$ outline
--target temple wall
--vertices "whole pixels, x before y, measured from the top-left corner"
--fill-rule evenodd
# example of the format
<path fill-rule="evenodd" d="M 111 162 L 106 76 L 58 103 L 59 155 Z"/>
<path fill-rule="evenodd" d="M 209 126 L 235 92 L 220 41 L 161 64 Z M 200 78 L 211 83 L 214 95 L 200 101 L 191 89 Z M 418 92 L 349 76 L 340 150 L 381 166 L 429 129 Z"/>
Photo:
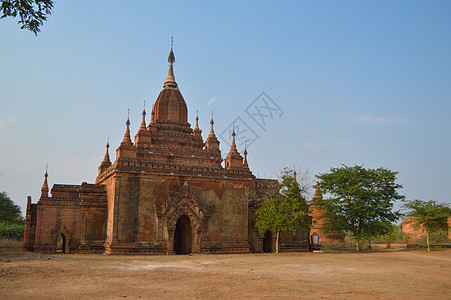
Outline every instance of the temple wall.
<path fill-rule="evenodd" d="M 162 222 L 158 221 L 157 213 L 155 207 L 155 201 L 158 201 L 157 197 L 154 193 L 154 189 L 165 180 L 161 179 L 153 178 L 143 177 L 140 180 L 139 200 L 138 209 L 138 230 L 137 241 L 144 242 L 158 242 L 163 240 L 163 226 Z M 160 202 L 163 202 L 162 199 L 160 199 Z"/>
<path fill-rule="evenodd" d="M 107 217 L 107 211 L 106 207 L 82 207 L 81 212 L 81 217 L 82 221 L 81 228 L 81 238 L 79 250 L 94 251 L 103 251 L 106 237 Z"/>
<path fill-rule="evenodd" d="M 56 200 L 51 200 L 53 201 L 39 202 L 37 208 L 37 219 L 34 251 L 46 253 L 55 253 L 57 248 L 57 238 L 61 233 L 65 239 L 64 251 L 62 252 L 68 253 L 77 249 L 80 244 L 80 236 L 81 220 L 80 207 L 72 201 Z"/>
<path fill-rule="evenodd" d="M 215 178 L 191 178 L 180 176 L 125 175 L 121 174 L 106 182 L 109 202 L 108 215 L 108 224 L 107 253 L 125 253 L 132 252 L 163 253 L 172 251 L 173 229 L 180 214 L 185 214 L 190 218 L 193 231 L 193 246 L 197 252 L 249 252 L 248 235 L 248 221 L 247 216 L 250 181 L 236 180 L 227 180 Z M 187 197 L 178 194 L 185 181 L 194 194 Z M 183 213 L 183 205 L 188 205 L 191 211 Z"/>
<path fill-rule="evenodd" d="M 448 218 L 448 239 L 450 239 L 451 241 L 451 216 L 449 217 Z"/>
<path fill-rule="evenodd" d="M 109 253 L 113 252 L 112 248 L 116 248 L 118 252 L 127 252 L 134 248 L 134 243 L 136 239 L 138 231 L 137 223 L 138 215 L 139 183 L 139 176 L 118 175 L 111 178 L 106 182 L 107 187 L 108 201 L 107 239 L 105 246 L 106 252 Z"/>
<path fill-rule="evenodd" d="M 408 241 L 408 243 L 417 242 L 419 242 L 422 238 L 422 237 L 426 235 L 425 231 L 421 229 L 416 228 L 412 222 L 411 223 L 411 218 L 403 218 L 402 223 L 402 227 L 403 239 Z"/>
<path fill-rule="evenodd" d="M 343 232 L 329 233 L 324 233 L 322 229 L 323 221 L 321 217 L 323 213 L 313 205 L 311 203 L 311 211 L 310 215 L 312 216 L 313 220 L 313 222 L 310 231 L 310 235 L 314 234 L 315 232 L 318 236 L 319 240 L 319 244 L 324 243 L 343 243 L 345 239 L 346 235 L 347 234 Z"/>
<path fill-rule="evenodd" d="M 253 252 L 262 252 L 262 235 L 259 233 L 257 228 L 255 224 L 256 224 L 257 215 L 256 212 L 256 207 L 252 205 L 248 207 L 248 240 L 250 247 L 250 251 Z"/>
<path fill-rule="evenodd" d="M 253 180 L 178 176 L 167 176 L 144 174 L 114 174 L 100 185 L 90 185 L 84 183 L 80 186 L 57 185 L 51 197 L 43 198 L 36 204 L 31 205 L 27 212 L 27 226 L 24 248 L 38 252 L 55 253 L 57 249 L 57 237 L 63 234 L 65 241 L 64 253 L 104 251 L 108 254 L 138 253 L 157 254 L 174 253 L 174 231 L 178 220 L 183 214 L 189 218 L 192 230 L 192 252 L 197 253 L 242 253 L 263 251 L 263 235 L 259 233 L 255 227 L 256 214 L 253 205 L 249 206 L 249 199 L 255 182 Z M 281 251 L 300 251 L 308 249 L 308 235 L 303 231 L 294 236 L 285 233 L 281 237 Z"/>
<path fill-rule="evenodd" d="M 31 204 L 31 196 L 28 196 L 27 203 L 27 207 L 25 220 L 24 237 L 24 242 L 22 248 L 23 250 L 32 251 L 34 250 L 35 242 L 36 229 L 37 217 L 37 204 Z"/>
<path fill-rule="evenodd" d="M 57 242 L 58 236 L 62 235 L 62 248 L 58 250 L 65 253 L 101 251 L 105 242 L 106 224 L 106 217 L 107 207 L 105 190 L 102 186 L 92 185 L 83 182 L 82 185 L 54 185 L 51 197 L 42 196 L 37 204 L 31 204 L 31 199 L 30 197 L 27 205 L 26 228 L 26 234 L 24 238 L 24 249 L 37 252 L 46 253 L 53 253 L 57 252 Z"/>
<path fill-rule="evenodd" d="M 403 218 L 402 223 L 402 225 L 403 239 L 409 243 L 414 243 L 419 242 L 425 235 L 426 237 L 426 232 L 422 228 L 418 228 L 411 222 L 412 218 Z M 451 217 L 448 217 L 447 221 L 448 225 L 448 229 L 446 227 L 442 228 L 442 230 L 448 230 L 448 234 L 448 239 L 451 239 Z"/>

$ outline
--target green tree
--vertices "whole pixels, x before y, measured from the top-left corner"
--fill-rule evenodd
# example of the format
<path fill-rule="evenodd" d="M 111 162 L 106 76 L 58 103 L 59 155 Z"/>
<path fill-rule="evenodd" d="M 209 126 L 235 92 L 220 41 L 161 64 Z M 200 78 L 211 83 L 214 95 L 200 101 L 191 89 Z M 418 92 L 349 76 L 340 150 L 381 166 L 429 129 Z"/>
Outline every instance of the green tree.
<path fill-rule="evenodd" d="M 18 14 L 21 19 L 17 23 L 22 25 L 20 29 L 27 29 L 31 31 L 37 35 L 38 32 L 40 32 L 40 26 L 44 24 L 42 23 L 47 20 L 47 16 L 52 14 L 53 2 L 52 0 L 1 0 L 1 12 L 2 14 L 0 18 L 11 17 L 15 18 Z"/>
<path fill-rule="evenodd" d="M 319 188 L 324 194 L 323 198 L 314 200 L 316 206 L 323 211 L 323 229 L 326 233 L 333 232 L 346 231 L 354 238 L 355 242 L 356 250 L 360 250 L 360 242 L 365 239 L 369 240 L 375 236 L 386 233 L 389 227 L 388 224 L 392 223 L 398 219 L 400 215 L 398 211 L 393 211 L 393 205 L 395 201 L 404 199 L 404 197 L 399 195 L 397 191 L 401 186 L 395 182 L 397 173 L 384 168 L 372 169 L 367 169 L 362 166 L 356 165 L 351 167 L 344 165 L 339 168 L 331 168 L 330 172 L 317 175 Z"/>
<path fill-rule="evenodd" d="M 311 216 L 308 215 L 309 207 L 307 202 L 302 195 L 302 191 L 296 179 L 295 174 L 292 170 L 285 168 L 282 172 L 281 179 L 278 185 L 276 193 L 261 204 L 257 209 L 257 216 L 256 225 L 260 233 L 262 234 L 269 230 L 276 234 L 276 253 L 279 253 L 280 243 L 280 234 L 286 231 L 295 235 L 300 229 L 309 230 L 312 220 Z"/>
<path fill-rule="evenodd" d="M 426 234 L 426 240 L 428 251 L 430 251 L 430 237 L 432 233 L 439 230 L 448 229 L 447 219 L 450 214 L 450 207 L 446 204 L 442 204 L 432 200 L 429 201 L 413 200 L 404 204 L 404 208 L 409 211 L 404 216 L 411 218 L 409 222 L 413 224 L 414 228 L 419 230 L 423 230 Z"/>
<path fill-rule="evenodd" d="M 0 222 L 4 222 L 12 224 L 19 224 L 23 223 L 23 219 L 21 215 L 21 211 L 20 207 L 13 202 L 9 197 L 6 192 L 1 192 L 0 195 Z"/>

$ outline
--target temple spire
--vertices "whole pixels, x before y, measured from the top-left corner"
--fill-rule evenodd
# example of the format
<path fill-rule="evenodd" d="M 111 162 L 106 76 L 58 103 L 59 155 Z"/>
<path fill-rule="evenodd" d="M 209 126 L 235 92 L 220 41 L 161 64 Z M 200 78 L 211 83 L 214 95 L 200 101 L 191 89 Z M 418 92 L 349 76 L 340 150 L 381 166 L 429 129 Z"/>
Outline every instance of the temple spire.
<path fill-rule="evenodd" d="M 317 180 L 316 184 L 316 187 L 313 199 L 317 199 L 322 200 L 323 198 L 323 196 L 321 191 L 319 187 L 319 182 Z"/>
<path fill-rule="evenodd" d="M 207 150 L 213 150 L 217 151 L 217 154 L 220 155 L 219 144 L 220 144 L 218 140 L 215 135 L 213 127 L 214 123 L 213 116 L 213 110 L 211 113 L 211 122 L 210 120 L 211 127 L 210 132 L 208 136 L 206 141 L 205 146 Z"/>
<path fill-rule="evenodd" d="M 171 37 L 171 49 L 170 53 L 168 57 L 168 61 L 170 64 L 168 74 L 165 82 L 163 86 L 163 88 L 168 87 L 177 87 L 177 83 L 175 82 L 175 78 L 173 68 L 173 63 L 175 63 L 175 56 L 173 50 L 173 37 Z"/>
<path fill-rule="evenodd" d="M 235 130 L 235 126 L 233 125 L 232 137 L 232 141 L 231 150 L 233 149 L 233 150 L 237 151 L 237 149 L 235 141 L 235 137 L 236 135 Z"/>
<path fill-rule="evenodd" d="M 213 127 L 214 123 L 213 116 L 213 110 L 211 113 L 211 122 L 210 120 L 211 127 L 210 134 L 213 135 L 214 135 L 214 131 Z"/>
<path fill-rule="evenodd" d="M 146 122 L 145 118 L 146 114 L 145 107 L 145 100 L 144 102 L 144 106 L 142 114 L 142 122 L 140 126 L 140 130 L 139 128 L 140 132 L 142 130 L 146 130 Z"/>
<path fill-rule="evenodd" d="M 198 115 L 198 111 L 197 110 L 196 117 L 196 124 L 194 129 L 193 132 L 194 137 L 195 137 L 202 140 L 202 134 L 201 136 L 202 130 L 200 130 L 198 123 L 199 119 Z M 200 146 L 203 146 L 203 142 L 202 145 Z"/>
<path fill-rule="evenodd" d="M 103 173 L 103 172 L 111 166 L 110 156 L 109 155 L 109 146 L 110 148 L 109 141 L 109 137 L 108 135 L 106 147 L 106 152 L 104 158 L 99 167 L 99 174 Z"/>
<path fill-rule="evenodd" d="M 110 148 L 109 141 L 109 135 L 108 135 L 106 147 L 106 151 L 102 164 L 107 163 L 111 164 L 110 158 L 109 155 L 109 146 Z"/>
<path fill-rule="evenodd" d="M 41 189 L 41 198 L 48 198 L 49 194 L 48 195 L 49 191 L 47 178 L 48 176 L 48 163 L 46 166 L 46 171 L 44 177 L 45 177 L 44 182 Z"/>
<path fill-rule="evenodd" d="M 129 126 L 130 124 L 129 116 L 130 110 L 128 110 L 128 117 L 126 123 L 126 131 L 124 135 L 123 141 L 121 142 L 121 146 L 126 145 L 133 145 L 131 141 L 130 132 Z"/>
<path fill-rule="evenodd" d="M 198 110 L 196 113 L 196 122 L 195 129 L 193 129 L 199 131 L 199 127 L 198 122 L 199 119 L 198 114 Z"/>

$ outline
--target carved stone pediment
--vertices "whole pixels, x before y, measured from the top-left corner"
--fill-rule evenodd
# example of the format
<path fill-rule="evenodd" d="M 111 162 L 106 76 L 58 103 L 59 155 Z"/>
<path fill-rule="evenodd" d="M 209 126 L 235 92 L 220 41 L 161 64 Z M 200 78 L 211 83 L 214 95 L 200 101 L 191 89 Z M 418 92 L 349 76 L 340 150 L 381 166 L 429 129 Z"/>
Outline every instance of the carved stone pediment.
<path fill-rule="evenodd" d="M 183 202 L 190 202 L 190 206 L 191 205 L 199 207 L 199 196 L 198 194 L 193 187 L 191 187 L 186 181 L 174 194 L 170 195 L 168 199 L 168 203 L 172 206 L 181 204 Z"/>
<path fill-rule="evenodd" d="M 178 188 L 179 189 L 168 197 L 167 201 L 163 204 L 156 202 L 156 210 L 158 217 L 162 217 L 166 220 L 166 224 L 169 232 L 173 232 L 175 230 L 175 226 L 179 218 L 185 213 L 191 220 L 193 229 L 200 233 L 206 220 L 210 217 L 214 210 L 214 205 L 212 204 L 208 205 L 201 200 L 197 190 L 186 182 Z"/>

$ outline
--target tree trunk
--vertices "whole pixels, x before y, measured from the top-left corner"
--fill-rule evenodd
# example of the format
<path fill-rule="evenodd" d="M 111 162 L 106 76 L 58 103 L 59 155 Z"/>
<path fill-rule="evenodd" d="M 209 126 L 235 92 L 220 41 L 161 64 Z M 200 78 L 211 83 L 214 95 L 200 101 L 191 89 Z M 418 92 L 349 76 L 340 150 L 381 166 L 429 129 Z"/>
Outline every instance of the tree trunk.
<path fill-rule="evenodd" d="M 360 250 L 359 245 L 359 240 L 356 239 L 355 242 L 356 251 L 359 251 Z"/>
<path fill-rule="evenodd" d="M 368 243 L 368 249 L 371 249 L 372 248 L 371 244 L 371 240 L 369 238 Z"/>
<path fill-rule="evenodd" d="M 429 232 L 427 232 L 426 241 L 427 239 L 427 245 L 428 251 L 432 251 L 430 249 L 429 236 Z"/>
<path fill-rule="evenodd" d="M 279 253 L 279 231 L 277 231 L 276 234 L 276 251 L 274 252 Z"/>

